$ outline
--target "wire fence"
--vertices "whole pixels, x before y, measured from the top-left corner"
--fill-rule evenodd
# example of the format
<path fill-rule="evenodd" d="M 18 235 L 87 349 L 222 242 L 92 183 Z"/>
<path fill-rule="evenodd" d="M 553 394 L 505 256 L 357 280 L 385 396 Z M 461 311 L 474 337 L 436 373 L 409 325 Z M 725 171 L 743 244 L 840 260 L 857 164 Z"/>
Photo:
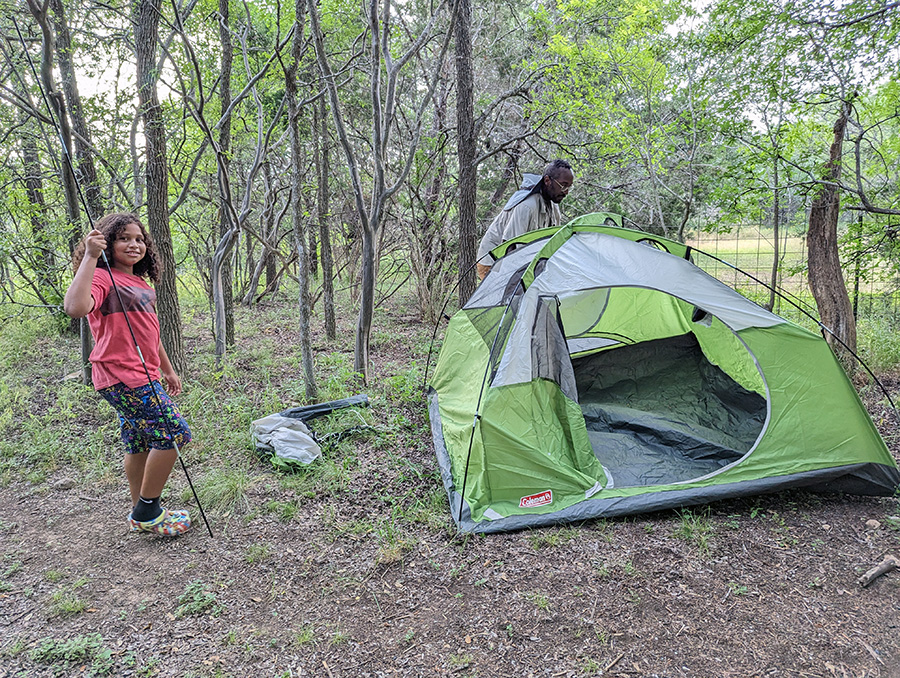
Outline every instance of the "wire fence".
<path fill-rule="evenodd" d="M 776 267 L 776 243 L 771 228 L 747 224 L 735 226 L 727 231 L 698 232 L 686 241 L 694 250 L 693 261 L 708 273 L 763 306 L 771 305 L 775 313 L 809 328 L 812 324 L 797 305 L 818 317 L 816 305 L 808 284 L 808 255 L 805 235 L 787 230 L 778 239 Z M 849 296 L 858 319 L 876 315 L 896 318 L 900 312 L 900 285 L 899 262 L 888 254 L 873 251 L 869 238 L 846 231 L 841 238 L 841 261 Z M 767 285 L 775 287 L 779 293 L 773 296 Z"/>

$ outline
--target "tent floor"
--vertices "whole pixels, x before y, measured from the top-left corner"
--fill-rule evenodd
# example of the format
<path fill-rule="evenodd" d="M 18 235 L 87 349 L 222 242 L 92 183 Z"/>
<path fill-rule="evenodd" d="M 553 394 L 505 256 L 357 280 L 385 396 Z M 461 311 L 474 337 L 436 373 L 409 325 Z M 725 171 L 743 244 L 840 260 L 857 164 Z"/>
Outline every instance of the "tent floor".
<path fill-rule="evenodd" d="M 706 358 L 693 335 L 689 334 L 599 352 L 573 361 L 579 398 L 595 454 L 606 470 L 613 487 L 646 486 L 687 481 L 704 476 L 740 459 L 752 447 L 762 430 L 766 415 L 766 403 L 763 397 L 742 387 Z"/>

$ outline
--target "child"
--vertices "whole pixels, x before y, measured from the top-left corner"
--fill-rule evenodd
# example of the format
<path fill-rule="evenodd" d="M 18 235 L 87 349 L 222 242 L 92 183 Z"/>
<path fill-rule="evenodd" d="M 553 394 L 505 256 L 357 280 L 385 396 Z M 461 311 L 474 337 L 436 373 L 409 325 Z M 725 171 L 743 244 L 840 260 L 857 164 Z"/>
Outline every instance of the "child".
<path fill-rule="evenodd" d="M 126 452 L 124 466 L 130 489 L 133 507 L 129 519 L 130 531 L 174 536 L 190 530 L 191 523 L 188 511 L 168 511 L 160 506 L 160 497 L 177 457 L 176 446 L 181 448 L 192 439 L 186 422 L 159 382 L 160 370 L 172 395 L 177 396 L 182 391 L 181 384 L 160 341 L 159 323 L 155 310 L 156 294 L 144 278 L 158 283 L 160 265 L 151 238 L 138 218 L 132 214 L 115 213 L 103 217 L 75 250 L 73 257 L 74 278 L 64 298 L 64 311 L 73 318 L 87 317 L 95 342 L 91 357 L 94 387 L 118 412 L 122 437 Z M 152 384 L 148 380 L 134 341 L 140 346 Z M 110 266 L 98 261 L 105 250 Z M 125 314 L 134 334 L 132 339 Z"/>

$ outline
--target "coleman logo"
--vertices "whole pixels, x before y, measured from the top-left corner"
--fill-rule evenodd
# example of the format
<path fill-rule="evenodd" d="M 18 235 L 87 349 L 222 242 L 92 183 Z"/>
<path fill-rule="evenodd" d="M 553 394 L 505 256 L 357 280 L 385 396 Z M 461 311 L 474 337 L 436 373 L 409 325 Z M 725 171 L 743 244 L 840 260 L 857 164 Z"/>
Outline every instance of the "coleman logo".
<path fill-rule="evenodd" d="M 551 490 L 546 490 L 546 491 L 536 494 L 523 497 L 520 499 L 519 508 L 531 508 L 551 504 L 553 500 Z"/>

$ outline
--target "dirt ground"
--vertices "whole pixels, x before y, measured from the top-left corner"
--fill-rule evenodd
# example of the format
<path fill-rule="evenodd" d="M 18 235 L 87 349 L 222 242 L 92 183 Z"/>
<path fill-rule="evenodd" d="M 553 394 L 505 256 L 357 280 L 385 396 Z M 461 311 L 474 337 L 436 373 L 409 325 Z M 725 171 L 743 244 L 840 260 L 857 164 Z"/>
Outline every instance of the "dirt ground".
<path fill-rule="evenodd" d="M 216 523 L 213 539 L 201 527 L 177 540 L 126 534 L 116 500 L 62 489 L 44 493 L 19 485 L 0 489 L 3 552 L 16 554 L 23 568 L 4 578 L 13 587 L 0 595 L 3 645 L 22 639 L 31 647 L 44 638 L 67 639 L 98 633 L 111 653 L 112 675 L 133 676 L 592 676 L 900 676 L 900 571 L 885 575 L 864 590 L 856 580 L 887 553 L 900 551 L 900 532 L 885 527 L 885 516 L 899 513 L 896 501 L 818 497 L 802 493 L 715 504 L 709 514 L 708 552 L 672 534 L 683 519 L 675 512 L 519 534 L 460 539 L 430 530 L 416 536 L 415 545 L 395 562 L 379 563 L 374 539 L 337 535 L 323 525 L 323 511 L 357 511 L 357 506 L 321 505 L 287 524 L 270 517 Z M 85 675 L 97 670 L 96 661 L 44 664 L 25 652 L 0 659 L 0 676 Z M 47 602 L 57 585 L 44 575 L 50 569 L 63 572 L 64 580 L 87 578 L 79 593 L 91 603 L 86 612 L 66 618 L 48 616 Z M 178 599 L 195 580 L 215 602 L 201 614 L 178 615 Z M 269 558 L 248 564 L 247 547 L 264 542 L 274 546 Z M 70 530 L 73 521 L 89 529 Z"/>
<path fill-rule="evenodd" d="M 341 490 L 302 496 L 279 483 L 272 469 L 260 461 L 253 470 L 263 479 L 248 490 L 245 506 L 226 515 L 209 515 L 214 535 L 210 537 L 195 511 L 196 530 L 175 540 L 126 532 L 123 486 L 91 486 L 60 472 L 39 485 L 17 480 L 0 488 L 0 676 L 306 676 L 337 677 L 430 676 L 497 678 L 605 676 L 687 677 L 900 678 L 900 571 L 890 572 L 863 589 L 857 579 L 889 553 L 900 556 L 900 499 L 818 496 L 801 491 L 716 503 L 710 506 L 487 537 L 460 537 L 454 531 L 429 445 L 391 452 L 410 472 L 408 477 L 383 475 L 384 454 L 363 437 L 358 446 L 358 467 Z M 436 505 L 431 513 L 396 503 L 398 482 L 424 502 Z M 894 438 L 894 427 L 877 398 L 868 405 L 887 438 Z M 427 432 L 424 405 L 409 411 L 410 429 Z M 176 468 L 174 483 L 184 489 L 183 475 Z"/>

